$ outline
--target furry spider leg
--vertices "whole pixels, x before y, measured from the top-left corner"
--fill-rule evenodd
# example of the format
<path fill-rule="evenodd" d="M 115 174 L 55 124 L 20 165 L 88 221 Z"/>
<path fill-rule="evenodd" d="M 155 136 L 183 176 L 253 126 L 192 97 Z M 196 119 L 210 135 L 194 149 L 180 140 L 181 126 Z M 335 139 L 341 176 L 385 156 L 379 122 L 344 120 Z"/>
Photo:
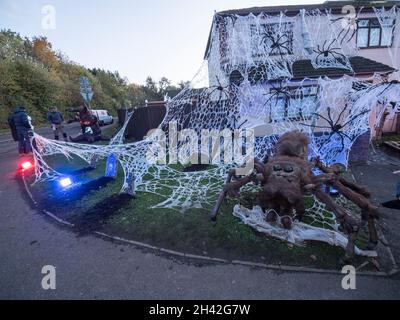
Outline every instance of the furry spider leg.
<path fill-rule="evenodd" d="M 333 121 L 328 119 L 320 114 L 318 113 L 313 113 L 313 115 L 315 115 L 319 117 L 320 117 L 326 121 L 327 121 L 330 126 L 330 127 L 327 128 L 332 128 L 334 125 Z"/>
<path fill-rule="evenodd" d="M 345 28 L 342 28 L 342 29 L 338 35 L 337 37 L 339 40 L 341 36 L 344 31 L 346 30 L 346 34 L 343 36 L 341 41 L 340 44 L 342 44 L 342 43 L 348 34 L 349 33 L 349 29 L 347 27 L 347 31 Z"/>
<path fill-rule="evenodd" d="M 268 31 L 267 31 L 263 33 L 263 36 L 260 42 L 261 45 L 263 45 L 266 40 L 270 40 L 273 44 L 274 42 L 274 38 L 272 33 Z"/>
<path fill-rule="evenodd" d="M 400 82 L 397 80 L 393 80 L 389 82 L 387 87 L 380 93 L 376 96 L 379 96 L 387 90 L 394 84 L 399 84 Z"/>
<path fill-rule="evenodd" d="M 351 36 L 347 41 L 348 44 L 354 37 L 357 32 L 357 30 L 355 27 Z M 343 43 L 344 39 L 343 37 L 341 44 Z"/>
<path fill-rule="evenodd" d="M 215 78 L 216 77 L 218 83 L 218 87 L 222 87 L 222 85 L 220 81 L 220 80 L 216 74 Z"/>
<path fill-rule="evenodd" d="M 328 138 L 324 141 L 318 149 L 318 152 L 320 152 L 323 147 L 329 142 L 331 138 L 336 132 L 332 131 L 329 134 Z"/>
<path fill-rule="evenodd" d="M 225 98 L 228 99 L 229 99 L 229 95 L 225 92 L 226 91 L 220 90 L 219 94 L 219 98 L 217 103 L 220 104 L 220 103 L 223 99 L 223 95 L 225 95 Z"/>
<path fill-rule="evenodd" d="M 327 50 L 330 50 L 330 48 L 332 45 L 336 40 L 336 38 L 333 38 L 330 44 L 328 45 Z"/>
<path fill-rule="evenodd" d="M 318 43 L 317 48 L 318 49 L 313 49 L 313 52 L 317 53 L 321 54 L 319 53 L 322 53 L 323 50 L 320 49 L 320 45 Z"/>
<path fill-rule="evenodd" d="M 341 53 L 334 50 L 331 50 L 327 53 L 330 54 L 337 62 L 339 61 L 338 57 L 334 56 L 337 55 L 344 61 L 346 61 L 346 56 Z"/>
<path fill-rule="evenodd" d="M 349 139 L 350 141 L 354 141 L 353 140 L 348 134 L 343 131 L 337 131 L 339 132 L 345 137 Z"/>
<path fill-rule="evenodd" d="M 325 126 L 321 126 L 309 124 L 304 123 L 300 123 L 298 124 L 302 125 L 315 128 L 330 129 L 331 129 L 331 127 Z"/>
<path fill-rule="evenodd" d="M 278 48 L 279 54 L 281 59 L 283 59 L 285 54 L 282 52 L 281 47 L 281 46 L 276 47 Z M 272 51 L 271 52 L 272 54 Z"/>
<path fill-rule="evenodd" d="M 342 125 L 342 129 L 344 127 L 353 121 L 357 118 L 369 112 L 369 110 L 365 110 L 356 115 L 351 117 L 351 118 Z"/>
<path fill-rule="evenodd" d="M 274 98 L 275 98 L 275 103 L 274 107 L 275 109 L 278 103 L 279 98 L 279 94 L 276 92 L 272 92 L 274 93 L 270 93 L 269 92 L 270 96 L 266 101 L 263 106 L 264 106 Z M 271 124 L 272 120 L 272 105 L 270 105 L 270 121 L 269 121 Z"/>
<path fill-rule="evenodd" d="M 351 29 L 353 29 L 352 35 L 351 36 L 347 41 L 347 43 L 349 43 L 357 32 L 357 28 L 353 27 L 351 27 L 352 22 L 356 24 L 357 25 L 359 15 L 361 12 L 363 8 L 362 6 L 359 11 L 356 14 L 354 18 L 347 18 L 348 20 L 348 25 L 346 34 L 345 34 L 340 42 L 340 44 L 344 44 L 343 43 Z M 340 36 L 338 36 L 338 39 L 340 39 Z M 342 32 L 344 29 L 343 27 Z M 339 19 L 341 19 L 340 17 Z"/>
<path fill-rule="evenodd" d="M 347 110 L 348 106 L 347 102 L 344 107 L 339 114 L 336 122 L 335 125 L 337 125 L 345 111 Z"/>
<path fill-rule="evenodd" d="M 210 100 L 211 95 L 217 90 L 219 89 L 217 88 L 214 88 L 209 92 L 208 96 Z"/>
<path fill-rule="evenodd" d="M 346 137 L 350 139 L 351 142 L 350 136 L 349 138 L 348 135 L 340 131 L 338 131 L 335 133 L 339 135 L 339 138 L 341 142 L 341 147 L 339 152 L 341 153 L 344 150 L 345 146 L 345 142 L 344 137 Z"/>
<path fill-rule="evenodd" d="M 290 54 L 290 49 L 286 46 L 282 44 L 279 48 L 280 53 L 282 48 L 283 49 L 286 50 L 286 54 L 285 52 L 284 55 Z M 282 54 L 281 55 L 282 57 Z"/>
<path fill-rule="evenodd" d="M 327 107 L 327 111 L 328 119 L 331 121 L 327 122 L 333 126 L 331 127 L 333 127 L 337 124 L 338 120 L 335 124 L 334 121 L 332 118 L 331 113 L 331 108 L 329 107 Z"/>

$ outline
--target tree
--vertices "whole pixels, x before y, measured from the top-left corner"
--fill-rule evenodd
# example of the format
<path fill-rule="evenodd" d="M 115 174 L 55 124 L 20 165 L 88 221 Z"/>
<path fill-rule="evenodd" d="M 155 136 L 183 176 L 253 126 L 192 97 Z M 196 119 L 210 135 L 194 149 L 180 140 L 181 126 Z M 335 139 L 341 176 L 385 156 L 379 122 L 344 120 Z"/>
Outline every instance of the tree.
<path fill-rule="evenodd" d="M 159 82 L 158 85 L 158 91 L 161 95 L 165 95 L 166 92 L 169 86 L 170 88 L 171 84 L 171 81 L 166 78 L 167 77 L 162 77 Z"/>
<path fill-rule="evenodd" d="M 32 51 L 34 56 L 38 61 L 42 62 L 45 67 L 49 69 L 49 70 L 53 68 L 58 67 L 59 63 L 58 58 L 54 51 L 52 50 L 52 46 L 50 42 L 48 42 L 46 37 L 34 37 L 32 43 L 33 44 Z"/>
<path fill-rule="evenodd" d="M 156 92 L 157 92 L 157 87 L 155 81 L 151 78 L 153 77 L 148 76 L 146 79 L 145 84 L 146 88 L 151 91 Z"/>
<path fill-rule="evenodd" d="M 184 88 L 189 86 L 190 85 L 190 81 L 183 81 L 183 80 L 179 82 L 178 85 L 180 89 L 184 89 Z"/>
<path fill-rule="evenodd" d="M 120 75 L 118 71 L 109 71 L 98 68 L 88 69 L 72 61 L 63 52 L 55 52 L 46 37 L 39 36 L 32 39 L 22 37 L 17 33 L 10 30 L 0 30 L 0 111 L 0 127 L 6 127 L 6 119 L 8 115 L 16 106 L 23 105 L 27 107 L 35 126 L 46 122 L 45 117 L 49 107 L 55 105 L 69 118 L 65 110 L 70 107 L 82 105 L 83 101 L 80 92 L 79 78 L 84 75 L 90 80 L 94 94 L 91 104 L 93 108 L 101 107 L 115 114 L 116 109 L 126 106 L 143 106 L 145 100 L 162 100 L 167 93 L 170 98 L 182 89 L 174 86 L 168 78 L 162 77 L 157 83 L 151 76 L 147 77 L 145 85 L 129 84 L 128 80 Z"/>

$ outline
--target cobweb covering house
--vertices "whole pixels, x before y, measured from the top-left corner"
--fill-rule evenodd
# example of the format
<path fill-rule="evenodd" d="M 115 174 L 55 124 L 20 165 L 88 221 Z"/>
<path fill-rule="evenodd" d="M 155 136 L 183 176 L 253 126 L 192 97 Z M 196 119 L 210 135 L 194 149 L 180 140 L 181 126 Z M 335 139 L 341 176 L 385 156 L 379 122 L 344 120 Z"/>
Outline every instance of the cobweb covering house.
<path fill-rule="evenodd" d="M 176 123 L 178 130 L 192 129 L 201 136 L 201 130 L 253 129 L 255 133 L 254 151 L 256 159 L 264 159 L 266 155 L 272 154 L 274 145 L 279 136 L 288 131 L 301 130 L 311 137 L 310 157 L 319 156 L 326 164 L 341 163 L 347 167 L 350 149 L 360 136 L 374 129 L 385 111 L 393 115 L 398 114 L 400 91 L 398 80 L 400 33 L 400 9 L 395 2 L 385 1 L 370 5 L 342 8 L 354 2 L 335 1 L 320 5 L 254 8 L 219 12 L 214 15 L 204 61 L 200 69 L 188 86 L 167 103 L 167 113 L 159 128 L 166 131 L 171 123 Z M 59 153 L 69 157 L 77 155 L 89 163 L 93 157 L 105 158 L 112 154 L 116 155 L 124 173 L 123 191 L 128 190 L 133 181 L 137 190 L 161 195 L 166 199 L 154 208 L 164 207 L 183 211 L 188 208 L 208 208 L 214 201 L 223 183 L 225 174 L 230 165 L 222 162 L 206 170 L 191 172 L 182 172 L 166 164 L 150 164 L 147 160 L 148 151 L 157 141 L 150 135 L 142 141 L 121 145 L 121 134 L 109 146 L 86 145 L 53 141 L 35 134 L 36 145 L 35 156 L 37 181 L 55 178 L 60 174 L 46 163 L 46 156 Z M 308 212 L 316 217 L 323 218 L 324 208 L 316 202 Z M 335 230 L 339 227 L 333 220 L 326 225 Z M 373 56 L 380 56 L 379 62 Z M 383 54 L 370 51 L 377 50 Z"/>

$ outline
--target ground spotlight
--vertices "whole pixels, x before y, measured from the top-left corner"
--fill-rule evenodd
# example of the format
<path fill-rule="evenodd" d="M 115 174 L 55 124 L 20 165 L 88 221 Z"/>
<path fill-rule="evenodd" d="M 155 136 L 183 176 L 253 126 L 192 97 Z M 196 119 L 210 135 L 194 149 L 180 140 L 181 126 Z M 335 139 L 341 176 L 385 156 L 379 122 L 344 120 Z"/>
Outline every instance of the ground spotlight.
<path fill-rule="evenodd" d="M 66 178 L 61 178 L 59 181 L 59 185 L 60 183 L 61 187 L 65 188 L 71 185 L 72 184 L 72 180 L 68 177 L 64 177 Z"/>
<path fill-rule="evenodd" d="M 27 170 L 33 167 L 33 165 L 30 161 L 26 161 L 21 164 L 21 167 L 23 170 Z"/>

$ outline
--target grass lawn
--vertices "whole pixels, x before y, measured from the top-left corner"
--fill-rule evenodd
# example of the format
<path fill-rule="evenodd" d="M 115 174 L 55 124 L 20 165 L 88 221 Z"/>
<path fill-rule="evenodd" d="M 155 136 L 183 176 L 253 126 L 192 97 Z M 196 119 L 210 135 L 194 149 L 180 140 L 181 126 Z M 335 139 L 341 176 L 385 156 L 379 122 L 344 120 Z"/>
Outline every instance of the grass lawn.
<path fill-rule="evenodd" d="M 392 134 L 388 135 L 383 135 L 382 138 L 382 142 L 391 141 L 400 141 L 400 135 Z"/>
<path fill-rule="evenodd" d="M 84 235 L 96 230 L 183 252 L 232 259 L 248 260 L 273 264 L 281 264 L 336 269 L 340 268 L 339 258 L 344 254 L 344 249 L 319 242 L 309 242 L 300 247 L 291 245 L 279 240 L 270 238 L 256 232 L 250 227 L 245 225 L 232 215 L 232 208 L 239 201 L 248 207 L 255 198 L 255 192 L 246 191 L 240 199 L 230 199 L 221 206 L 221 214 L 216 223 L 212 223 L 209 218 L 209 208 L 191 208 L 183 212 L 164 208 L 152 209 L 151 207 L 165 200 L 163 196 L 145 192 L 137 192 L 136 199 L 119 194 L 123 179 L 122 169 L 120 167 L 117 179 L 108 179 L 103 177 L 105 161 L 100 161 L 95 170 L 83 171 L 74 176 L 81 185 L 63 192 L 56 181 L 35 183 L 32 187 L 32 192 L 42 207 L 47 209 L 64 219 L 75 224 L 77 234 Z M 48 158 L 49 163 L 60 172 L 69 172 L 86 166 L 82 160 L 76 158 L 69 162 L 61 154 Z M 366 258 L 358 257 L 354 260 L 356 266 L 364 262 Z M 28 178 L 31 183 L 34 179 L 33 175 Z M 359 243 L 362 248 L 364 243 Z"/>

